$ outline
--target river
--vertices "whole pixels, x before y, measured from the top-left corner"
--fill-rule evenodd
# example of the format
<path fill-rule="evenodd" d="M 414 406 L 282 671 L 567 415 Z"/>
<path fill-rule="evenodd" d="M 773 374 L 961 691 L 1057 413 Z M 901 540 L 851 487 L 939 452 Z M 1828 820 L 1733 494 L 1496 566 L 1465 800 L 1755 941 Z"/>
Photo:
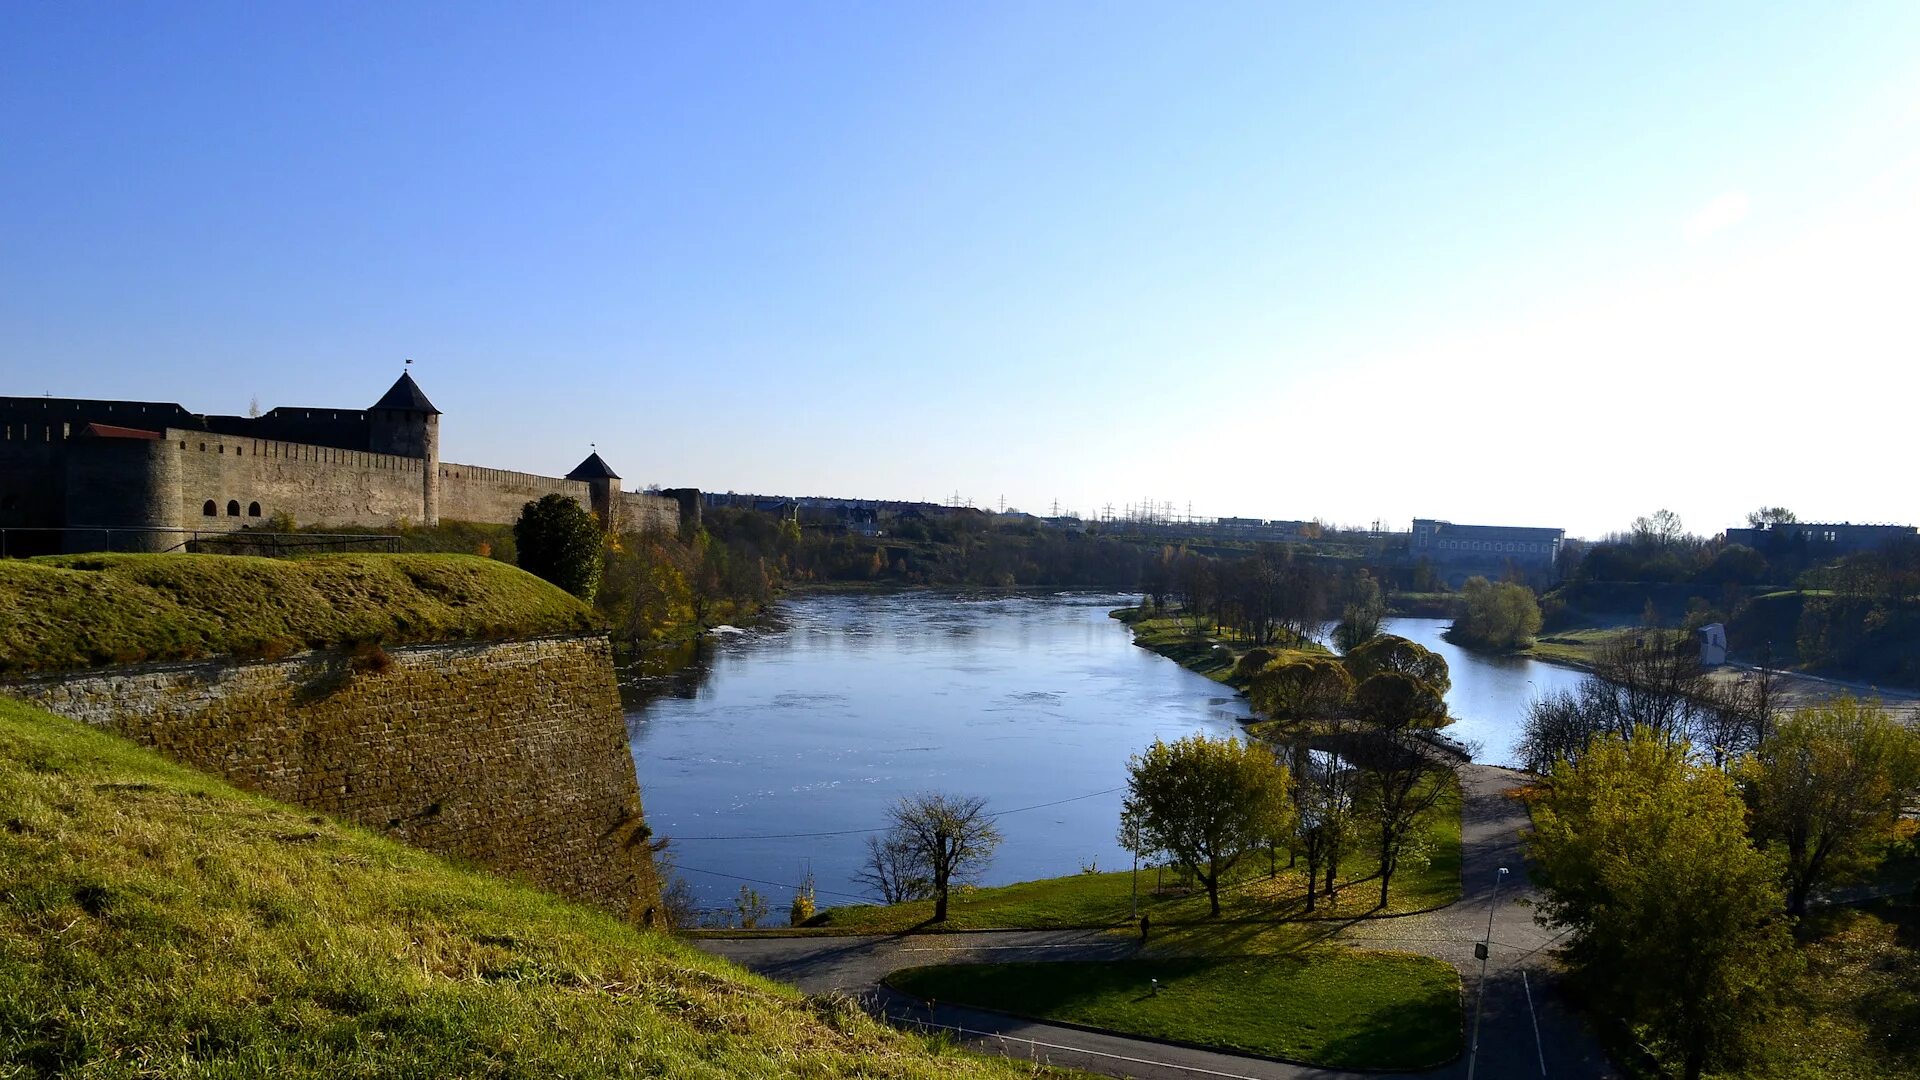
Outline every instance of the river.
<path fill-rule="evenodd" d="M 867 834 L 881 826 L 886 807 L 904 794 L 935 790 L 986 797 L 1005 839 L 983 883 L 996 884 L 1128 864 L 1114 837 L 1127 758 L 1157 738 L 1236 733 L 1246 705 L 1228 689 L 1132 644 L 1128 630 L 1107 612 L 1134 599 L 1116 595 L 1065 594 L 982 598 L 916 592 L 798 597 L 781 603 L 771 626 L 717 636 L 703 662 L 673 678 L 645 680 L 630 697 L 627 728 L 652 829 L 671 838 L 674 858 L 703 906 L 724 907 L 746 879 L 755 879 L 782 923 L 790 884 L 813 872 L 822 907 L 867 896 L 856 880 Z M 1528 661 L 1475 657 L 1439 639 L 1444 620 L 1393 619 L 1386 628 L 1442 652 L 1453 669 L 1449 705 L 1461 718 L 1450 733 L 1485 745 L 1484 760 L 1505 761 L 1530 695 L 1577 681 L 1579 673 Z"/>

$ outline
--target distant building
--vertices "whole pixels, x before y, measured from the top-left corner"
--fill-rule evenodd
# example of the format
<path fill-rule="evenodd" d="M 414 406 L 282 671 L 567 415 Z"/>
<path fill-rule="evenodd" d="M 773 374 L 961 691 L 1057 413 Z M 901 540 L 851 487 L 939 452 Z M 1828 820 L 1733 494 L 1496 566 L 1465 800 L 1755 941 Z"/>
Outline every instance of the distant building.
<path fill-rule="evenodd" d="M 1724 665 L 1727 661 L 1728 649 L 1724 624 L 1716 622 L 1700 627 L 1696 632 L 1702 666 L 1713 667 Z"/>
<path fill-rule="evenodd" d="M 1564 530 L 1553 528 L 1475 525 L 1458 525 L 1441 519 L 1414 519 L 1409 542 L 1409 554 L 1415 560 L 1426 558 L 1451 586 L 1477 575 L 1497 580 L 1515 569 L 1532 581 L 1544 583 L 1553 581 Z"/>
<path fill-rule="evenodd" d="M 1784 555 L 1799 554 L 1814 558 L 1833 558 L 1881 549 L 1900 539 L 1915 536 L 1918 530 L 1912 525 L 1834 523 L 1768 523 L 1756 528 L 1730 528 L 1724 531 L 1727 542 L 1750 547 L 1771 559 Z"/>

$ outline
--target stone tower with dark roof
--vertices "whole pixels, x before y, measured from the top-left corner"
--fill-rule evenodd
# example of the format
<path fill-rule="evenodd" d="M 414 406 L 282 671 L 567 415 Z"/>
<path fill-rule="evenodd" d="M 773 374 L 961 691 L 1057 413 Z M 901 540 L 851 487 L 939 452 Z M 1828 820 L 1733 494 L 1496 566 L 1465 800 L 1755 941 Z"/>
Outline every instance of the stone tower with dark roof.
<path fill-rule="evenodd" d="M 408 373 L 404 373 L 368 411 L 370 430 L 370 451 L 424 459 L 422 500 L 424 525 L 438 525 L 440 511 L 438 425 L 440 413 Z"/>
<path fill-rule="evenodd" d="M 597 453 L 593 453 L 566 475 L 566 479 L 587 482 L 590 493 L 591 508 L 599 519 L 603 529 L 611 532 L 618 528 L 616 506 L 621 488 L 621 479 Z"/>

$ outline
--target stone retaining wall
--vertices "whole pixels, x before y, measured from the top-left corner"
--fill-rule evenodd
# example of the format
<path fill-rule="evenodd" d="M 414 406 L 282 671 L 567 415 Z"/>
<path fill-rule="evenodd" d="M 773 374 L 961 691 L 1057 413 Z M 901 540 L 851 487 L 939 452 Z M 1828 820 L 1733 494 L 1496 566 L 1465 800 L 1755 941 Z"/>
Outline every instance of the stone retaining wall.
<path fill-rule="evenodd" d="M 29 679 L 0 688 L 59 714 L 115 731 L 180 762 L 222 775 L 240 787 L 309 809 L 345 818 L 436 853 L 461 856 L 636 921 L 652 921 L 659 895 L 608 644 L 602 635 L 581 635 L 505 642 L 313 652 L 278 661 L 243 663 L 228 660 L 91 670 Z"/>

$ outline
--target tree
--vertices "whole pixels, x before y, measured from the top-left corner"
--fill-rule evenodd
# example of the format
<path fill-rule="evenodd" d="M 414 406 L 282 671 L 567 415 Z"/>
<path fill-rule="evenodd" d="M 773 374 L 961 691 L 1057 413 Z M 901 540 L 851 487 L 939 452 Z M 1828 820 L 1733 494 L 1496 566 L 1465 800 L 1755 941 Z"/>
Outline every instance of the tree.
<path fill-rule="evenodd" d="M 1484 577 L 1469 578 L 1462 590 L 1462 610 L 1449 632 L 1449 637 L 1465 644 L 1493 650 L 1513 650 L 1528 647 L 1543 623 L 1541 613 L 1531 588 L 1512 582 L 1490 583 Z"/>
<path fill-rule="evenodd" d="M 1450 673 L 1446 660 L 1438 654 L 1404 637 L 1383 633 L 1347 652 L 1342 659 L 1354 678 L 1362 681 L 1380 672 L 1396 672 L 1414 677 L 1443 695 L 1451 688 Z"/>
<path fill-rule="evenodd" d="M 1206 887 L 1213 916 L 1220 915 L 1219 888 L 1222 878 L 1246 852 L 1258 848 L 1279 832 L 1290 813 L 1287 772 L 1264 745 L 1195 734 L 1169 744 L 1159 740 L 1129 761 L 1128 792 L 1123 803 L 1123 829 L 1135 828 L 1149 850 L 1164 852 Z"/>
<path fill-rule="evenodd" d="M 1380 882 L 1379 906 L 1384 909 L 1389 901 L 1390 883 L 1411 836 L 1449 789 L 1446 780 L 1449 770 L 1421 740 L 1402 731 L 1392 730 L 1373 733 L 1363 738 L 1353 753 L 1362 770 L 1355 799 L 1374 831 Z M 1406 678 L 1392 675 L 1378 677 Z"/>
<path fill-rule="evenodd" d="M 1295 805 L 1295 843 L 1306 864 L 1308 890 L 1305 907 L 1308 912 L 1316 910 L 1320 881 L 1324 873 L 1325 897 L 1334 900 L 1340 858 L 1349 845 L 1352 820 L 1355 809 L 1357 773 L 1338 750 L 1310 750 L 1304 744 L 1295 749 L 1292 794 Z M 1332 745 L 1338 746 L 1344 741 L 1334 738 Z"/>
<path fill-rule="evenodd" d="M 947 921 L 951 885 L 969 880 L 985 869 L 1003 838 L 985 810 L 985 797 L 929 793 L 903 797 L 888 810 L 890 826 L 884 839 L 869 837 L 871 870 L 874 856 L 883 854 L 898 893 L 903 882 L 935 900 L 934 923 Z M 863 875 L 859 879 L 873 883 L 871 878 Z"/>
<path fill-rule="evenodd" d="M 1249 699 L 1255 709 L 1270 717 L 1280 720 L 1310 720 L 1324 718 L 1343 709 L 1353 689 L 1353 678 L 1338 660 L 1324 656 L 1306 656 L 1292 661 L 1271 666 L 1254 676 L 1248 688 Z"/>
<path fill-rule="evenodd" d="M 1534 830 L 1527 844 L 1542 886 L 1541 922 L 1568 928 L 1570 942 L 1562 952 L 1572 979 L 1595 1006 L 1644 1031 L 1656 1048 L 1682 1063 L 1687 1080 L 1696 1080 L 1708 1065 L 1737 1063 L 1791 974 L 1797 960 L 1783 912 L 1782 895 L 1771 861 L 1745 837 L 1745 809 L 1729 776 L 1692 760 L 1687 746 L 1642 730 L 1626 738 L 1606 737 L 1593 744 L 1578 763 L 1556 765 L 1551 784 L 1534 808 Z"/>
<path fill-rule="evenodd" d="M 1748 513 L 1746 519 L 1749 527 L 1757 529 L 1776 524 L 1792 524 L 1798 522 L 1797 515 L 1786 507 L 1763 507 Z"/>
<path fill-rule="evenodd" d="M 742 928 L 747 929 L 756 929 L 768 913 L 769 907 L 764 897 L 749 885 L 743 884 L 735 900 L 735 910 L 739 916 Z"/>
<path fill-rule="evenodd" d="M 1920 781 L 1920 738 L 1878 707 L 1845 697 L 1826 704 L 1802 709 L 1790 714 L 1738 771 L 1751 809 L 1754 840 L 1784 852 L 1788 913 L 1804 916 L 1810 895 L 1820 884 L 1853 876 L 1869 865 L 1875 843 L 1891 839 L 1904 805 Z"/>
<path fill-rule="evenodd" d="M 866 836 L 867 856 L 852 878 L 855 882 L 871 888 L 878 893 L 883 903 L 894 904 L 926 898 L 931 895 L 931 885 L 908 846 L 893 834 Z"/>
<path fill-rule="evenodd" d="M 597 519 L 574 498 L 559 494 L 551 494 L 524 505 L 514 531 L 519 566 L 591 604 L 599 586 L 604 538 Z"/>
<path fill-rule="evenodd" d="M 1659 549 L 1672 548 L 1687 536 L 1680 516 L 1668 509 L 1660 509 L 1651 515 L 1636 518 L 1631 527 L 1632 538 L 1637 545 Z"/>
<path fill-rule="evenodd" d="M 1351 699 L 1351 710 L 1355 716 L 1382 729 L 1397 730 L 1409 727 L 1438 728 L 1450 722 L 1443 696 L 1427 683 L 1413 676 L 1395 671 L 1382 671 L 1365 679 L 1354 689 Z"/>
<path fill-rule="evenodd" d="M 1594 660 L 1594 674 L 1582 680 L 1575 691 L 1558 691 L 1532 704 L 1518 752 L 1523 765 L 1546 774 L 1558 760 L 1577 761 L 1595 739 L 1607 735 L 1625 737 L 1640 729 L 1668 743 L 1692 742 L 1704 745 L 1716 765 L 1724 767 L 1751 745 L 1757 728 L 1754 710 L 1770 711 L 1771 704 L 1741 698 L 1747 691 L 1717 689 L 1690 642 L 1670 631 L 1650 629 L 1631 638 L 1617 639 L 1601 649 Z"/>
<path fill-rule="evenodd" d="M 1364 569 L 1356 577 L 1349 591 L 1349 597 L 1342 609 L 1342 616 L 1334 631 L 1334 642 L 1343 654 L 1376 637 L 1386 614 L 1386 607 L 1379 585 Z"/>

